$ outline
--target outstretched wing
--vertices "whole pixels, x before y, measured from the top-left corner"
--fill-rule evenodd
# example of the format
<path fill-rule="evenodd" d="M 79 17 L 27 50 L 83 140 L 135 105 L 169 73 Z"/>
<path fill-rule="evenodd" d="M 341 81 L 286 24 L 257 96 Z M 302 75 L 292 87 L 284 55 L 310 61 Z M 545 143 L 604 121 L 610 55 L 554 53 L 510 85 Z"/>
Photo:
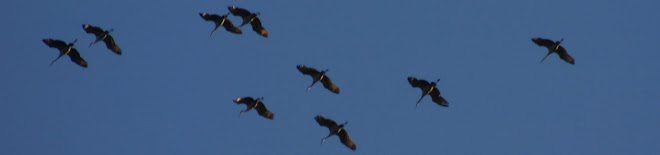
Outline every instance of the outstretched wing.
<path fill-rule="evenodd" d="M 555 45 L 555 42 L 551 40 L 537 37 L 536 37 L 532 39 L 533 42 L 540 46 L 544 46 L 550 48 L 552 48 L 553 45 Z"/>
<path fill-rule="evenodd" d="M 431 91 L 429 95 L 431 96 L 433 102 L 437 103 L 439 105 L 446 107 L 448 107 L 448 103 L 445 99 L 441 97 L 440 92 L 437 88 L 438 87 L 434 87 Z"/>
<path fill-rule="evenodd" d="M 297 68 L 302 74 L 307 75 L 313 76 L 319 74 L 321 73 L 317 70 L 313 68 L 307 67 L 303 65 L 298 65 Z"/>
<path fill-rule="evenodd" d="M 352 140 L 351 140 L 349 135 L 346 130 L 342 128 L 337 134 L 337 135 L 340 139 L 341 143 L 348 147 L 352 150 L 356 150 L 356 146 Z"/>
<path fill-rule="evenodd" d="M 242 30 L 237 27 L 235 27 L 229 19 L 225 19 L 224 23 L 222 25 L 227 31 L 237 34 L 242 34 Z"/>
<path fill-rule="evenodd" d="M 252 22 L 250 22 L 251 25 L 253 30 L 259 34 L 260 35 L 267 38 L 268 37 L 268 33 L 262 25 L 259 19 L 260 18 L 254 17 L 253 16 Z"/>
<path fill-rule="evenodd" d="M 264 102 L 261 102 L 257 103 L 257 105 L 255 109 L 256 109 L 259 114 L 260 115 L 267 118 L 272 119 L 274 118 L 274 114 L 272 112 L 268 111 L 264 104 L 262 103 Z"/>
<path fill-rule="evenodd" d="M 559 46 L 559 48 L 556 52 L 559 56 L 562 59 L 567 62 L 571 64 L 574 64 L 574 60 L 567 52 L 562 46 Z"/>
<path fill-rule="evenodd" d="M 324 87 L 329 90 L 333 92 L 334 93 L 339 94 L 339 88 L 331 82 L 330 78 L 326 75 L 325 76 L 321 81 Z"/>
<path fill-rule="evenodd" d="M 206 21 L 211 21 L 215 23 L 217 23 L 222 20 L 222 17 L 216 14 L 200 13 L 200 16 Z"/>
<path fill-rule="evenodd" d="M 87 68 L 87 63 L 80 55 L 78 51 L 74 48 L 72 48 L 68 55 L 70 57 L 71 61 L 85 68 Z"/>
<path fill-rule="evenodd" d="M 59 40 L 49 39 L 43 39 L 42 41 L 48 46 L 52 48 L 58 48 L 56 49 L 61 50 L 69 47 L 68 46 L 65 42 Z"/>
<path fill-rule="evenodd" d="M 251 14 L 248 10 L 241 8 L 236 7 L 238 6 L 229 6 L 228 8 L 231 14 L 235 16 L 239 16 L 244 18 L 250 16 Z"/>
<path fill-rule="evenodd" d="M 424 80 L 419 80 L 414 77 L 408 77 L 407 79 L 410 84 L 412 87 L 416 87 L 422 89 L 423 89 L 429 85 L 430 85 L 429 82 L 428 82 Z"/>
<path fill-rule="evenodd" d="M 235 102 L 237 104 L 247 104 L 255 101 L 254 100 L 252 97 L 239 97 L 233 100 L 233 102 Z"/>
<path fill-rule="evenodd" d="M 121 49 L 118 46 L 115 42 L 112 36 L 108 34 L 106 38 L 103 40 L 105 43 L 107 48 L 114 52 L 115 53 L 119 55 L 123 54 L 122 53 Z"/>
<path fill-rule="evenodd" d="M 330 119 L 327 119 L 319 115 L 318 114 L 315 118 L 316 121 L 320 126 L 324 126 L 329 128 L 329 129 L 333 128 L 337 126 L 337 123 L 334 121 Z"/>
<path fill-rule="evenodd" d="M 88 24 L 83 24 L 83 28 L 86 32 L 87 33 L 91 33 L 97 36 L 102 35 L 104 31 L 104 30 L 98 27 L 92 26 Z"/>

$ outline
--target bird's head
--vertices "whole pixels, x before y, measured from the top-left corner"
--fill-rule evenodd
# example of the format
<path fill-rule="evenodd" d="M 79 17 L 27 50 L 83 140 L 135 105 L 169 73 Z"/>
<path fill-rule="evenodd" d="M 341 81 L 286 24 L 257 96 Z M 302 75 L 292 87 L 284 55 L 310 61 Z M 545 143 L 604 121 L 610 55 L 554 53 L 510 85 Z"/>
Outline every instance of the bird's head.
<path fill-rule="evenodd" d="M 68 44 L 68 46 L 73 47 L 74 45 L 77 41 L 77 39 L 74 40 L 74 41 Z"/>
<path fill-rule="evenodd" d="M 561 43 L 564 39 L 563 37 L 562 40 L 561 38 L 558 42 L 557 40 L 555 44 L 557 45 L 560 45 Z"/>
<path fill-rule="evenodd" d="M 82 25 L 84 29 L 86 29 L 92 26 L 88 24 L 84 24 Z"/>
<path fill-rule="evenodd" d="M 416 78 L 411 76 L 407 78 L 408 81 L 415 80 L 416 80 Z"/>
<path fill-rule="evenodd" d="M 232 6 L 228 6 L 228 8 L 229 10 L 233 10 L 237 9 L 237 6 L 233 5 Z"/>
<path fill-rule="evenodd" d="M 300 69 L 306 67 L 304 65 L 300 64 L 301 65 L 297 65 L 296 68 Z"/>
<path fill-rule="evenodd" d="M 349 123 L 348 122 L 349 121 L 347 121 L 342 124 L 340 124 L 339 123 L 338 128 L 342 128 Z"/>
<path fill-rule="evenodd" d="M 205 12 L 201 13 L 198 14 L 202 17 L 203 17 L 207 15 L 207 13 Z"/>

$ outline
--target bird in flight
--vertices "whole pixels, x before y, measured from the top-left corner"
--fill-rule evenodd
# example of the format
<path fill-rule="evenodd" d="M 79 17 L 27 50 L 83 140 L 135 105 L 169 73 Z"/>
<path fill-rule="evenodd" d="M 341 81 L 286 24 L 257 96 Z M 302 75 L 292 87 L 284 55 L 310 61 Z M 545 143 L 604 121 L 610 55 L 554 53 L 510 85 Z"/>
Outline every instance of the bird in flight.
<path fill-rule="evenodd" d="M 539 37 L 532 38 L 532 40 L 537 45 L 546 47 L 548 49 L 548 53 L 547 54 L 541 61 L 542 63 L 550 54 L 555 53 L 562 59 L 568 63 L 573 64 L 575 63 L 574 59 L 569 55 L 564 47 L 560 45 L 563 40 L 557 41 L 556 42 L 549 39 L 539 38 Z"/>
<path fill-rule="evenodd" d="M 344 126 L 349 122 L 345 122 L 344 124 L 339 125 L 334 121 L 331 119 L 325 118 L 319 115 L 318 114 L 315 118 L 316 122 L 321 126 L 323 126 L 327 127 L 330 131 L 330 133 L 324 138 L 323 138 L 321 143 L 325 143 L 326 139 L 333 135 L 337 135 L 340 139 L 341 143 L 342 143 L 349 148 L 354 151 L 356 150 L 356 146 L 354 143 L 350 138 L 348 133 L 347 132 L 344 128 Z"/>
<path fill-rule="evenodd" d="M 309 67 L 307 67 L 301 64 L 301 65 L 296 66 L 297 68 L 302 74 L 311 76 L 313 79 L 313 83 L 309 86 L 307 88 L 308 92 L 314 84 L 320 81 L 322 81 L 321 82 L 325 88 L 336 94 L 339 94 L 339 88 L 335 85 L 332 82 L 328 76 L 326 76 L 327 69 L 324 71 L 319 71 L 313 68 Z"/>
<path fill-rule="evenodd" d="M 119 47 L 115 42 L 112 36 L 108 34 L 113 30 L 108 31 L 100 28 L 101 27 L 97 27 L 87 24 L 83 24 L 82 26 L 86 33 L 90 33 L 95 35 L 96 36 L 96 40 L 94 42 L 90 43 L 89 47 L 90 47 L 94 44 L 102 40 L 103 41 L 105 42 L 107 48 L 119 55 L 121 55 L 122 51 Z"/>
<path fill-rule="evenodd" d="M 210 35 L 211 36 L 217 30 L 219 26 L 222 26 L 228 31 L 235 34 L 242 34 L 242 30 L 237 27 L 235 27 L 232 23 L 227 17 L 228 14 L 224 15 L 221 16 L 216 14 L 200 13 L 200 16 L 206 21 L 211 21 L 215 23 L 215 27 L 212 31 Z"/>
<path fill-rule="evenodd" d="M 439 82 L 440 78 L 435 82 L 433 82 L 429 83 L 428 81 L 424 80 L 419 80 L 416 78 L 411 76 L 411 77 L 406 78 L 412 87 L 416 87 L 421 89 L 422 90 L 422 94 L 419 100 L 417 101 L 416 106 L 417 107 L 424 96 L 428 95 L 431 96 L 433 102 L 434 102 L 441 106 L 448 107 L 448 103 L 444 98 L 440 96 L 440 92 L 436 86 L 436 82 Z"/>
<path fill-rule="evenodd" d="M 71 43 L 67 44 L 64 42 L 60 40 L 48 39 L 43 39 L 42 41 L 49 47 L 58 49 L 60 52 L 59 56 L 54 60 L 51 62 L 50 66 L 51 66 L 60 58 L 65 55 L 67 55 L 70 57 L 71 61 L 85 68 L 87 68 L 88 65 L 86 61 L 82 58 L 77 50 L 73 47 L 77 39 L 75 40 Z"/>
<path fill-rule="evenodd" d="M 244 104 L 248 107 L 244 110 L 241 110 L 240 114 L 239 112 L 239 116 L 243 114 L 242 113 L 249 111 L 252 109 L 256 109 L 259 115 L 272 120 L 274 118 L 274 114 L 266 109 L 266 108 L 262 101 L 263 98 L 264 97 L 255 99 L 251 97 L 239 97 L 233 100 L 236 104 Z"/>
<path fill-rule="evenodd" d="M 261 13 L 252 13 L 246 9 L 240 8 L 236 6 L 229 6 L 228 8 L 231 14 L 235 16 L 239 16 L 243 19 L 242 24 L 238 27 L 241 27 L 249 23 L 252 27 L 253 31 L 257 32 L 260 35 L 266 38 L 268 38 L 268 33 L 262 25 L 262 24 L 259 18 L 257 16 Z"/>

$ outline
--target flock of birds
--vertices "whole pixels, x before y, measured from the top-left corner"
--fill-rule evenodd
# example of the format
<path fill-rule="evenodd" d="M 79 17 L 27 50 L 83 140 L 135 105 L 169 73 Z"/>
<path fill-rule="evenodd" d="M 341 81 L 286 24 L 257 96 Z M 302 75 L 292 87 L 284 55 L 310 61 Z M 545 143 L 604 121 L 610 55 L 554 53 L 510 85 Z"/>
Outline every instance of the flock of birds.
<path fill-rule="evenodd" d="M 229 32 L 236 34 L 243 34 L 240 28 L 247 24 L 251 25 L 253 31 L 266 38 L 268 37 L 268 33 L 262 25 L 260 20 L 256 17 L 261 13 L 253 13 L 245 9 L 234 6 L 228 6 L 229 13 L 223 15 L 204 13 L 198 14 L 206 21 L 211 21 L 215 23 L 215 27 L 211 32 L 211 37 L 221 25 Z M 422 94 L 416 104 L 416 108 L 425 96 L 430 96 L 433 102 L 444 107 L 448 107 L 448 102 L 441 95 L 439 90 L 436 85 L 441 79 L 431 82 L 413 77 L 408 77 L 407 80 L 412 87 L 421 89 Z M 58 57 L 50 63 L 51 66 L 60 58 L 65 55 L 69 56 L 71 61 L 83 67 L 87 68 L 88 64 L 80 55 L 78 51 L 74 46 L 77 39 L 68 44 L 61 40 L 49 39 L 43 39 L 43 42 L 49 47 L 58 49 L 60 53 Z M 350 138 L 349 134 L 344 128 L 347 122 L 338 125 L 334 120 L 318 115 L 314 118 L 319 125 L 327 127 L 330 131 L 328 135 L 322 139 L 322 144 L 328 138 L 333 135 L 337 135 L 343 144 L 352 150 L 356 150 L 356 145 Z M 304 75 L 311 76 L 313 80 L 311 85 L 306 88 L 308 92 L 317 82 L 321 82 L 326 89 L 336 94 L 339 94 L 339 89 L 330 79 L 326 74 L 329 70 L 319 70 L 303 65 L 299 65 L 295 67 Z M 536 37 L 531 40 L 536 44 L 547 48 L 549 53 L 540 61 L 543 62 L 550 54 L 555 53 L 563 60 L 570 64 L 574 64 L 574 59 L 569 55 L 564 47 L 560 45 L 563 40 L 557 41 Z M 96 38 L 89 46 L 101 41 L 105 42 L 107 48 L 116 54 L 121 55 L 122 51 L 109 34 L 112 30 L 108 31 L 88 24 L 83 24 L 83 29 L 87 33 L 95 34 Z M 274 118 L 274 114 L 268 110 L 262 101 L 264 98 L 239 97 L 233 100 L 236 104 L 245 104 L 248 108 L 240 111 L 239 116 L 255 108 L 259 115 L 272 120 Z M 228 18 L 229 14 L 241 17 L 243 21 L 238 27 L 234 26 Z"/>

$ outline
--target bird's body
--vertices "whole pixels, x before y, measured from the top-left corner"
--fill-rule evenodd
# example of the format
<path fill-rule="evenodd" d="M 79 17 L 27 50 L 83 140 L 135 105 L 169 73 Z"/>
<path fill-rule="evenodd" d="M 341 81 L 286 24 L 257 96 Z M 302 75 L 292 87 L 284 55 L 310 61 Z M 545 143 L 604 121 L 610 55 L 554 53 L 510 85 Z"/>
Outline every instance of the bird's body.
<path fill-rule="evenodd" d="M 105 42 L 107 48 L 111 50 L 113 52 L 121 56 L 122 52 L 122 51 L 116 43 L 111 35 L 109 35 L 110 31 L 104 30 L 99 27 L 92 26 L 88 24 L 83 24 L 83 29 L 88 33 L 94 34 L 96 36 L 96 40 L 89 45 L 90 47 L 94 44 L 102 40 L 103 41 Z"/>
<path fill-rule="evenodd" d="M 261 24 L 261 21 L 255 16 L 251 22 L 250 23 L 252 27 L 253 31 L 257 32 L 260 35 L 267 38 L 268 37 L 268 33 L 265 29 Z"/>
<path fill-rule="evenodd" d="M 323 126 L 327 127 L 330 131 L 329 135 L 322 139 L 322 143 L 326 141 L 326 139 L 333 135 L 337 135 L 340 139 L 341 143 L 348 147 L 352 150 L 356 150 L 356 146 L 352 140 L 351 140 L 349 135 L 345 129 L 344 130 L 344 126 L 348 123 L 346 123 L 339 125 L 334 121 L 330 119 L 325 118 L 319 115 L 318 114 L 315 118 L 316 122 L 321 126 Z"/>
<path fill-rule="evenodd" d="M 326 89 L 327 89 L 334 93 L 339 94 L 339 88 L 335 85 L 332 82 L 329 77 L 328 77 L 324 74 L 328 71 L 327 70 L 323 71 L 319 71 L 313 68 L 304 66 L 305 65 L 298 65 L 297 68 L 302 74 L 311 76 L 313 79 L 313 83 L 306 89 L 308 90 L 316 83 L 320 81 Z"/>
<path fill-rule="evenodd" d="M 531 40 L 537 45 L 546 47 L 548 49 L 548 53 L 547 54 L 541 61 L 542 63 L 550 54 L 554 53 L 558 53 L 557 54 L 560 58 L 568 63 L 573 64 L 575 63 L 573 58 L 568 54 L 564 47 L 560 45 L 561 41 L 563 41 L 563 39 L 560 41 L 555 42 L 551 40 L 537 37 L 536 37 Z"/>
<path fill-rule="evenodd" d="M 252 27 L 253 31 L 257 32 L 260 35 L 267 38 L 268 37 L 268 33 L 262 25 L 261 22 L 258 17 L 259 13 L 252 13 L 249 11 L 245 9 L 236 7 L 237 6 L 229 6 L 228 8 L 231 14 L 235 16 L 239 16 L 243 19 L 242 24 L 238 27 L 241 27 L 249 23 Z"/>
<path fill-rule="evenodd" d="M 407 79 L 411 86 L 414 87 L 420 88 L 422 91 L 422 95 L 416 104 L 417 107 L 425 95 L 430 95 L 433 101 L 439 105 L 446 107 L 448 107 L 448 103 L 442 96 L 441 98 L 440 92 L 436 86 L 436 82 L 433 82 L 429 83 L 428 81 L 424 80 L 419 80 L 414 77 L 408 77 Z"/>
<path fill-rule="evenodd" d="M 242 30 L 237 27 L 235 27 L 232 23 L 227 17 L 227 15 L 225 15 L 221 16 L 216 14 L 200 13 L 200 16 L 206 21 L 211 21 L 215 23 L 215 28 L 212 30 L 211 35 L 216 31 L 219 26 L 222 26 L 228 31 L 235 34 L 242 34 Z"/>
<path fill-rule="evenodd" d="M 50 63 L 51 67 L 53 63 L 54 63 L 60 58 L 65 55 L 67 55 L 70 57 L 71 61 L 85 68 L 87 68 L 88 64 L 87 63 L 80 55 L 78 51 L 74 48 L 74 44 L 77 40 L 71 43 L 67 44 L 64 42 L 59 40 L 49 39 L 43 39 L 42 41 L 47 45 L 52 48 L 54 48 L 58 49 L 60 53 L 58 57 Z"/>
<path fill-rule="evenodd" d="M 262 101 L 263 98 L 259 98 L 255 99 L 251 97 L 239 97 L 233 100 L 236 104 L 244 104 L 248 107 L 246 109 L 241 111 L 239 115 L 252 109 L 256 109 L 259 114 L 260 115 L 264 117 L 269 119 L 273 119 L 274 118 L 274 114 L 266 109 L 266 108 Z"/>

